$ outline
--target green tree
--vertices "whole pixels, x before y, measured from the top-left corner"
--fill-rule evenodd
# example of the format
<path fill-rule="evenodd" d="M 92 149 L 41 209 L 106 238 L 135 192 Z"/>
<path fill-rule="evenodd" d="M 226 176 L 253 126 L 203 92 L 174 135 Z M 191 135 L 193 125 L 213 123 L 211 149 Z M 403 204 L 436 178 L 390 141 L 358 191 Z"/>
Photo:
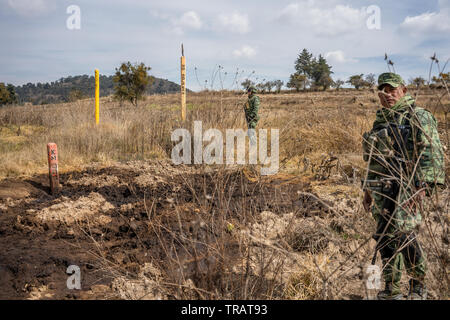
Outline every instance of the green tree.
<path fill-rule="evenodd" d="M 86 98 L 86 97 L 81 90 L 77 89 L 74 89 L 70 91 L 68 99 L 71 102 L 73 102 Z"/>
<path fill-rule="evenodd" d="M 275 87 L 276 86 L 275 81 L 268 81 L 265 83 L 265 87 L 269 93 L 272 91 L 273 87 Z"/>
<path fill-rule="evenodd" d="M 298 74 L 307 76 L 308 78 L 312 76 L 313 66 L 313 59 L 312 61 L 313 55 L 309 53 L 307 49 L 303 49 L 301 53 L 299 55 L 295 63 L 295 69 Z"/>
<path fill-rule="evenodd" d="M 308 84 L 309 84 L 309 80 L 312 76 L 313 68 L 313 56 L 307 49 L 303 49 L 296 59 L 295 64 L 295 68 L 296 72 L 290 76 L 290 79 L 287 85 L 288 88 L 295 88 L 298 92 L 302 86 L 304 91 L 305 91 Z"/>
<path fill-rule="evenodd" d="M 303 87 L 303 90 L 305 90 L 308 80 L 307 76 L 302 74 L 294 73 L 295 74 L 291 74 L 289 82 L 287 83 L 287 87 L 290 88 L 295 88 L 297 92 L 298 91 Z"/>
<path fill-rule="evenodd" d="M 373 88 L 375 86 L 376 82 L 376 78 L 375 74 L 371 73 L 365 76 L 365 83 L 368 87 Z"/>
<path fill-rule="evenodd" d="M 439 75 L 442 80 L 447 84 L 450 82 L 450 72 L 446 73 L 440 73 Z"/>
<path fill-rule="evenodd" d="M 247 90 L 250 86 L 254 86 L 255 84 L 254 82 L 249 79 L 245 79 L 241 84 L 241 86 L 245 89 L 243 90 Z"/>
<path fill-rule="evenodd" d="M 348 83 L 355 87 L 355 89 L 359 90 L 359 88 L 363 87 L 365 83 L 364 78 L 364 74 L 359 74 L 361 75 L 354 75 L 350 77 L 347 81 L 347 83 Z"/>
<path fill-rule="evenodd" d="M 15 87 L 11 84 L 8 84 L 7 86 L 7 90 L 9 94 L 10 99 L 10 103 L 13 104 L 17 103 L 18 102 L 17 95 L 15 91 Z"/>
<path fill-rule="evenodd" d="M 281 89 L 284 84 L 284 82 L 280 80 L 276 80 L 275 79 L 274 84 L 276 88 L 276 92 L 279 93 L 280 93 Z"/>
<path fill-rule="evenodd" d="M 114 89 L 114 96 L 120 100 L 125 100 L 130 102 L 137 107 L 139 100 L 142 100 L 147 87 L 153 83 L 154 79 L 147 73 L 152 69 L 143 63 L 137 64 L 138 63 L 132 64 L 128 62 L 123 64 L 118 68 L 116 68 L 116 72 L 113 80 L 115 84 Z"/>
<path fill-rule="evenodd" d="M 339 79 L 335 81 L 334 80 L 333 87 L 336 88 L 337 91 L 339 91 L 343 84 L 344 86 L 345 82 L 343 80 Z"/>
<path fill-rule="evenodd" d="M 0 105 L 3 105 L 14 104 L 18 102 L 17 95 L 15 91 L 15 87 L 11 84 L 7 84 L 6 87 L 4 83 L 0 83 Z"/>
<path fill-rule="evenodd" d="M 9 92 L 8 92 L 4 83 L 0 83 L 0 105 L 4 105 L 9 103 Z"/>
<path fill-rule="evenodd" d="M 332 68 L 327 62 L 325 58 L 320 54 L 317 60 L 314 57 L 312 64 L 312 69 L 311 76 L 313 83 L 316 88 L 322 87 L 324 91 L 329 88 L 333 83 L 331 76 L 332 73 L 331 68 Z"/>
<path fill-rule="evenodd" d="M 265 93 L 266 89 L 266 84 L 264 83 L 257 83 L 259 84 L 255 84 L 257 85 L 255 86 L 258 91 L 258 92 L 263 93 Z"/>
<path fill-rule="evenodd" d="M 311 83 L 316 89 L 320 87 L 324 90 L 329 88 L 333 85 L 333 81 L 331 77 L 332 71 L 331 72 L 332 67 L 328 64 L 325 58 L 320 54 L 317 59 L 306 49 L 303 49 L 297 58 L 295 64 L 295 68 L 296 72 L 290 76 L 290 82 L 286 85 L 290 88 L 296 88 L 299 92 L 299 83 L 303 84 L 303 90 L 306 90 L 306 86 Z"/>
<path fill-rule="evenodd" d="M 445 87 L 444 84 L 445 84 L 448 86 L 450 83 L 450 72 L 448 73 L 439 73 L 439 75 L 438 76 L 434 76 L 431 78 L 432 84 L 431 82 L 431 87 L 440 89 Z"/>
<path fill-rule="evenodd" d="M 426 82 L 424 78 L 420 77 L 414 77 L 416 78 L 411 78 L 409 81 L 410 84 L 416 86 L 417 89 L 421 88 L 420 87 L 425 85 L 425 81 Z"/>

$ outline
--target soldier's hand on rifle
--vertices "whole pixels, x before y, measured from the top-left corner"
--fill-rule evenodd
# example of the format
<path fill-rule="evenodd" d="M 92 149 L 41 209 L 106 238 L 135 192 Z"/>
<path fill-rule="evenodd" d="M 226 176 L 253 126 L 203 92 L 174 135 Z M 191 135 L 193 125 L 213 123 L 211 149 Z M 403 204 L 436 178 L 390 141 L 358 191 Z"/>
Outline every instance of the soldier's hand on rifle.
<path fill-rule="evenodd" d="M 370 193 L 367 189 L 364 194 L 363 202 L 363 206 L 366 211 L 366 212 L 370 212 L 370 208 L 372 203 L 372 198 Z"/>

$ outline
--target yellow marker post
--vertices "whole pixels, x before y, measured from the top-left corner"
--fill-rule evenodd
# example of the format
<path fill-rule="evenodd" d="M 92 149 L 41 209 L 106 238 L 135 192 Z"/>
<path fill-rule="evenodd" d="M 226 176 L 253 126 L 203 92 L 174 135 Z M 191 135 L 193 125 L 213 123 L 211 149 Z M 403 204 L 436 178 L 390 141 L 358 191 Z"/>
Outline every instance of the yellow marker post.
<path fill-rule="evenodd" d="M 182 44 L 181 69 L 181 111 L 182 121 L 186 121 L 186 60 L 185 60 L 183 44 Z"/>
<path fill-rule="evenodd" d="M 95 118 L 97 126 L 99 123 L 99 97 L 100 93 L 99 80 L 99 70 L 97 69 L 95 69 Z"/>

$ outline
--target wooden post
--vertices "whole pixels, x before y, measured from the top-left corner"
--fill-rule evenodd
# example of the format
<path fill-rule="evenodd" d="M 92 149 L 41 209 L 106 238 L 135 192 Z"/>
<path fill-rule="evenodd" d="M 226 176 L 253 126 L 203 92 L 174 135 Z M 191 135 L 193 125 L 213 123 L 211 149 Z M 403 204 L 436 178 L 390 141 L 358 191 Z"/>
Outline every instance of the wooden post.
<path fill-rule="evenodd" d="M 58 156 L 57 145 L 54 143 L 48 143 L 47 145 L 48 159 L 49 171 L 50 189 L 52 194 L 58 193 L 59 189 L 59 183 L 58 162 Z"/>
<path fill-rule="evenodd" d="M 97 69 L 95 69 L 95 118 L 97 126 L 99 123 L 99 95 L 100 91 L 99 82 L 99 70 Z"/>
<path fill-rule="evenodd" d="M 184 48 L 182 43 L 181 69 L 181 111 L 182 121 L 186 121 L 186 62 L 184 54 Z"/>

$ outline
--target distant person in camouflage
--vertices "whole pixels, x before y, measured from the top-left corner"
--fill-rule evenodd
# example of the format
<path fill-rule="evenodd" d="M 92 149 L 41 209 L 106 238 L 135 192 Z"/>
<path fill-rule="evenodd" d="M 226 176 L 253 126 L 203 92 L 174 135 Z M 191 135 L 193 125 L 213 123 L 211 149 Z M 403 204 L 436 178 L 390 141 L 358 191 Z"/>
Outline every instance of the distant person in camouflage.
<path fill-rule="evenodd" d="M 256 88 L 253 86 L 249 86 L 247 89 L 248 99 L 244 106 L 246 120 L 249 129 L 255 129 L 258 121 L 259 121 L 258 110 L 259 112 L 260 101 L 259 97 L 256 94 Z"/>
<path fill-rule="evenodd" d="M 259 120 L 258 112 L 260 105 L 260 100 L 256 93 L 256 88 L 252 85 L 247 88 L 248 99 L 244 106 L 245 115 L 248 128 L 248 135 L 251 143 L 256 145 L 256 137 L 255 132 L 256 126 Z"/>
<path fill-rule="evenodd" d="M 376 118 L 372 130 L 363 135 L 364 160 L 369 162 L 366 179 L 363 183 L 365 193 L 363 203 L 365 210 L 370 211 L 377 224 L 377 230 L 374 235 L 383 263 L 383 277 L 386 285 L 385 290 L 378 293 L 378 299 L 404 299 L 399 286 L 404 267 L 411 277 L 408 299 L 419 300 L 426 299 L 427 291 L 424 282 L 426 271 L 426 263 L 424 254 L 416 236 L 417 230 L 422 220 L 424 196 L 432 196 L 438 186 L 444 184 L 445 175 L 443 150 L 437 129 L 437 122 L 431 112 L 415 105 L 415 100 L 410 96 L 403 80 L 399 75 L 392 73 L 383 73 L 378 78 L 378 94 L 382 107 L 376 114 Z"/>

